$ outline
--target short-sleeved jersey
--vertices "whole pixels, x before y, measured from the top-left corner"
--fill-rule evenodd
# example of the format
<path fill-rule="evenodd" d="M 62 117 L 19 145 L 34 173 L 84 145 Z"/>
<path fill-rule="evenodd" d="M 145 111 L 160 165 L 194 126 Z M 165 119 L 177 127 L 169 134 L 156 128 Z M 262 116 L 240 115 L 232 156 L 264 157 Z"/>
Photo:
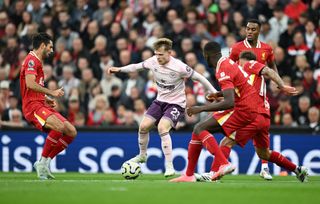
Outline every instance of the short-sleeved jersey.
<path fill-rule="evenodd" d="M 267 65 L 264 65 L 264 64 L 251 60 L 253 61 L 248 61 L 248 62 L 244 64 L 243 68 L 250 76 L 250 84 L 252 84 L 255 88 L 260 97 L 260 99 L 258 103 L 259 104 L 258 111 L 260 113 L 265 114 L 270 117 L 270 106 L 268 102 L 268 99 L 266 95 L 266 83 L 264 77 L 260 75 L 261 70 Z"/>
<path fill-rule="evenodd" d="M 44 104 L 45 98 L 45 94 L 28 89 L 26 85 L 26 78 L 25 80 L 26 75 L 31 74 L 36 76 L 36 81 L 39 85 L 44 86 L 44 74 L 41 60 L 37 57 L 35 53 L 31 51 L 26 57 L 22 65 L 22 67 L 20 73 L 20 88 L 22 99 L 22 109 L 24 114 L 28 113 L 28 112 L 32 111 L 32 105 L 34 102 L 38 102 L 42 104 Z"/>
<path fill-rule="evenodd" d="M 232 46 L 232 47 L 230 50 L 230 54 L 229 58 L 236 62 L 240 61 L 239 60 L 240 53 L 244 51 L 251 51 L 256 55 L 257 61 L 263 64 L 267 64 L 270 62 L 274 61 L 274 57 L 273 50 L 269 45 L 258 40 L 257 42 L 257 46 L 255 47 L 251 47 L 251 46 L 247 40 L 247 39 L 244 40 L 239 42 Z"/>
<path fill-rule="evenodd" d="M 247 110 L 251 110 L 257 112 L 258 106 L 256 102 L 257 98 L 259 98 L 253 86 L 249 84 L 249 74 L 244 71 L 243 68 L 230 59 L 225 57 L 219 59 L 217 64 L 215 76 L 219 83 L 220 87 L 222 91 L 228 89 L 233 88 L 235 91 L 235 105 L 234 109 Z"/>
<path fill-rule="evenodd" d="M 157 96 L 157 100 L 160 101 L 172 104 L 176 104 L 184 108 L 186 107 L 185 81 L 186 78 L 190 78 L 194 71 L 193 69 L 181 61 L 170 56 L 170 61 L 164 65 L 160 65 L 155 55 L 143 62 L 143 68 L 150 69 L 153 73 L 155 81 L 157 85 L 158 94 Z"/>

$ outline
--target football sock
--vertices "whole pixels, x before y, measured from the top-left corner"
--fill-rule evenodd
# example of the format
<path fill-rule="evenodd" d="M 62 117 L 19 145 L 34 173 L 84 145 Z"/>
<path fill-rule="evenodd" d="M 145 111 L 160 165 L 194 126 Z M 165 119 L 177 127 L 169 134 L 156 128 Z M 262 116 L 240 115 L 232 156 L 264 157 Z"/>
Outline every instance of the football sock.
<path fill-rule="evenodd" d="M 160 134 L 162 150 L 165 156 L 165 162 L 168 163 L 172 163 L 172 144 L 171 137 L 169 133 L 170 132 L 165 132 L 167 133 L 162 133 Z"/>
<path fill-rule="evenodd" d="M 149 141 L 149 132 L 147 132 L 139 131 L 138 144 L 139 142 L 140 155 L 146 155 L 147 153 L 147 149 Z"/>
<path fill-rule="evenodd" d="M 74 137 L 69 136 L 65 135 L 61 137 L 58 141 L 56 145 L 52 150 L 49 155 L 49 157 L 52 159 L 53 158 L 62 151 L 66 148 L 67 148 L 70 143 L 74 140 Z"/>
<path fill-rule="evenodd" d="M 194 173 L 195 168 L 197 164 L 198 159 L 202 149 L 202 144 L 200 140 L 199 140 L 197 135 L 193 133 L 192 132 L 192 137 L 189 143 L 188 150 L 188 161 L 186 175 L 188 176 L 192 176 Z"/>
<path fill-rule="evenodd" d="M 261 170 L 268 168 L 266 169 L 270 168 L 268 166 L 268 161 L 266 160 L 261 160 Z"/>
<path fill-rule="evenodd" d="M 270 156 L 269 161 L 274 163 L 281 167 L 282 167 L 290 171 L 295 171 L 295 170 L 297 166 L 294 164 L 289 160 L 278 152 L 272 151 Z"/>
<path fill-rule="evenodd" d="M 62 133 L 60 132 L 58 132 L 54 130 L 50 130 L 50 131 L 47 137 L 43 148 L 42 155 L 43 158 L 48 158 L 48 157 L 50 153 L 54 148 L 57 143 L 59 138 L 62 137 Z"/>
<path fill-rule="evenodd" d="M 211 154 L 215 156 L 214 160 L 215 159 L 221 165 L 227 164 L 228 162 L 228 161 L 224 155 L 219 147 L 219 146 L 216 140 L 212 134 L 211 134 L 207 131 L 202 131 L 199 135 L 199 139 L 201 140 L 202 144 Z"/>
<path fill-rule="evenodd" d="M 220 148 L 226 159 L 228 159 L 231 151 L 231 148 L 227 146 L 220 146 Z M 215 158 L 212 163 L 210 171 L 212 171 L 217 172 L 219 169 L 220 165 Z"/>

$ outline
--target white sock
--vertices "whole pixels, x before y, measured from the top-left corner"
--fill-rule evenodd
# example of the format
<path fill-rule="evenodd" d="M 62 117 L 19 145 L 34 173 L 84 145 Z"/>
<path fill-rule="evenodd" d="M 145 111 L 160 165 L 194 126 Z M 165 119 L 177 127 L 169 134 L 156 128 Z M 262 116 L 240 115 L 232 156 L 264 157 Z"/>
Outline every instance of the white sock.
<path fill-rule="evenodd" d="M 168 132 L 160 134 L 161 140 L 161 142 L 162 150 L 165 156 L 165 159 L 166 163 L 172 163 L 173 159 L 172 158 L 172 144 L 171 137 L 169 133 L 170 132 Z"/>
<path fill-rule="evenodd" d="M 47 163 L 46 163 L 49 168 L 50 166 L 50 164 L 52 159 L 50 157 L 47 159 Z"/>
<path fill-rule="evenodd" d="M 147 149 L 149 141 L 149 132 L 145 132 L 141 131 L 139 133 L 138 144 L 139 142 L 140 155 L 147 155 Z"/>
<path fill-rule="evenodd" d="M 266 168 L 269 169 L 268 164 L 269 163 L 263 163 L 262 162 L 261 167 L 262 170 Z"/>
<path fill-rule="evenodd" d="M 39 162 L 44 163 L 46 163 L 48 158 L 41 156 L 40 160 L 39 161 Z"/>

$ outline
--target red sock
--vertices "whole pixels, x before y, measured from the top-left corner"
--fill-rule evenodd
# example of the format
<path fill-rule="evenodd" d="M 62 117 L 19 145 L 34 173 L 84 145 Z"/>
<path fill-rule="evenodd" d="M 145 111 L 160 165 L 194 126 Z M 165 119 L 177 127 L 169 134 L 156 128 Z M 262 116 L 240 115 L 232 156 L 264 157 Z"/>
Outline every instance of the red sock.
<path fill-rule="evenodd" d="M 261 160 L 261 162 L 262 164 L 267 163 L 269 162 L 266 160 Z"/>
<path fill-rule="evenodd" d="M 62 133 L 60 132 L 56 132 L 58 131 L 51 130 L 48 135 L 45 142 L 42 153 L 42 156 L 46 158 L 48 157 L 50 153 L 57 143 L 59 138 L 62 137 Z"/>
<path fill-rule="evenodd" d="M 231 151 L 231 148 L 226 146 L 220 146 L 220 148 L 226 159 L 228 159 Z M 212 171 L 217 172 L 219 169 L 220 165 L 215 158 L 212 163 L 210 171 Z"/>
<path fill-rule="evenodd" d="M 213 135 L 212 135 L 207 131 L 203 131 L 199 134 L 199 138 L 202 142 L 202 145 L 213 155 L 215 155 L 215 158 L 214 158 L 220 165 L 227 164 L 228 162 L 224 155 L 220 149 L 216 140 Z"/>
<path fill-rule="evenodd" d="M 269 161 L 274 163 L 281 167 L 282 167 L 290 171 L 294 171 L 296 169 L 296 165 L 294 164 L 289 160 L 281 154 L 278 152 L 272 151 L 271 155 L 270 156 Z"/>
<path fill-rule="evenodd" d="M 188 176 L 192 176 L 194 173 L 195 168 L 197 164 L 198 159 L 202 149 L 202 144 L 200 140 L 199 140 L 197 135 L 193 133 L 192 132 L 192 137 L 188 147 L 188 161 L 186 175 Z"/>
<path fill-rule="evenodd" d="M 49 157 L 52 159 L 53 158 L 67 147 L 74 139 L 74 137 L 69 136 L 65 135 L 61 137 L 58 141 L 54 149 L 50 152 Z"/>

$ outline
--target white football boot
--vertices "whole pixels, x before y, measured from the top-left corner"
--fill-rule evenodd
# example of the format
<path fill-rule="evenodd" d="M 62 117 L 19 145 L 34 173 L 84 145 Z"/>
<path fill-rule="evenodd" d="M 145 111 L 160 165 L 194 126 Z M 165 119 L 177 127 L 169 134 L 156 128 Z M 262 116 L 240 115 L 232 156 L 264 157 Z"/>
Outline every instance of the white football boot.
<path fill-rule="evenodd" d="M 268 168 L 263 168 L 262 170 L 261 168 L 260 177 L 261 177 L 266 180 L 270 180 L 269 181 L 273 179 L 272 175 L 270 173 Z"/>
<path fill-rule="evenodd" d="M 147 155 L 140 155 L 140 154 L 130 159 L 129 161 L 137 163 L 146 163 L 147 159 Z"/>
<path fill-rule="evenodd" d="M 198 183 L 199 182 L 212 182 L 212 178 L 215 172 L 211 171 L 207 173 L 197 174 L 196 172 L 194 175 Z"/>
<path fill-rule="evenodd" d="M 37 177 L 41 180 L 47 180 L 48 178 L 48 176 L 46 168 L 46 164 L 42 162 L 36 161 L 33 166 L 35 169 L 37 173 Z"/>
<path fill-rule="evenodd" d="M 295 171 L 297 179 L 302 182 L 307 182 L 308 180 L 308 170 L 307 168 L 303 166 L 299 166 Z"/>
<path fill-rule="evenodd" d="M 173 166 L 173 163 L 171 162 L 169 162 L 165 164 L 165 170 L 166 168 L 164 175 L 165 177 L 169 177 L 175 175 L 175 170 Z"/>

